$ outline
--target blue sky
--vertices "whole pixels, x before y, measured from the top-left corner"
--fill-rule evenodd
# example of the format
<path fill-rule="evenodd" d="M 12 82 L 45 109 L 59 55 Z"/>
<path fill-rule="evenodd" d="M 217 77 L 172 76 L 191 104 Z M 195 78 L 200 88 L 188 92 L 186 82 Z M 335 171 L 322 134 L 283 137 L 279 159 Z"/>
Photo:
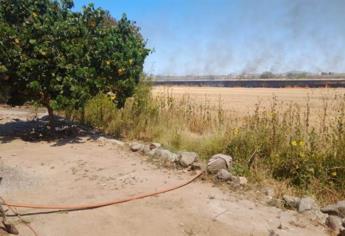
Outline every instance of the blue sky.
<path fill-rule="evenodd" d="M 75 9 L 80 10 L 83 5 L 93 2 L 96 7 L 101 7 L 108 10 L 115 18 L 119 18 L 124 13 L 141 27 L 144 38 L 148 40 L 148 46 L 155 50 L 147 59 L 145 63 L 145 72 L 155 74 L 185 75 L 194 74 L 204 75 L 211 74 L 248 73 L 259 73 L 264 71 L 283 72 L 294 70 L 303 70 L 315 72 L 326 71 L 333 71 L 338 72 L 345 71 L 345 0 L 182 0 L 75 0 Z"/>

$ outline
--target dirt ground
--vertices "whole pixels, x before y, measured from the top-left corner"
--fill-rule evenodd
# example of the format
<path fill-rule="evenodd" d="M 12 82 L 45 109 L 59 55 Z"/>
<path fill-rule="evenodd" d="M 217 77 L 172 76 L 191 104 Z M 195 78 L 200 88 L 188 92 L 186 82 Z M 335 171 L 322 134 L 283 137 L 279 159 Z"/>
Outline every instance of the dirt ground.
<path fill-rule="evenodd" d="M 278 102 L 284 102 L 286 106 L 291 103 L 299 105 L 302 109 L 306 107 L 308 96 L 311 110 L 314 113 L 318 113 L 322 108 L 325 101 L 332 102 L 336 97 L 341 97 L 345 95 L 345 88 L 264 88 L 235 88 L 213 87 L 201 87 L 165 86 L 155 86 L 152 93 L 156 96 L 169 93 L 170 94 L 177 98 L 181 98 L 183 96 L 189 96 L 191 100 L 201 104 L 206 102 L 216 107 L 220 102 L 225 110 L 228 110 L 240 115 L 248 114 L 254 111 L 255 105 L 259 103 L 263 106 L 271 106 L 273 96 L 276 96 Z"/>
<path fill-rule="evenodd" d="M 86 135 L 72 139 L 37 141 L 23 138 L 19 133 L 33 116 L 30 110 L 0 107 L 0 174 L 3 178 L 0 188 L 0 196 L 12 202 L 43 204 L 82 204 L 123 198 L 137 194 L 155 191 L 181 183 L 191 178 L 191 173 L 159 167 L 151 163 L 148 158 L 136 153 L 129 152 L 127 148 L 105 142 L 97 141 L 94 137 Z M 37 232 L 39 236 L 110 235 L 261 235 L 327 235 L 325 228 L 310 220 L 307 216 L 291 211 L 268 206 L 262 201 L 253 199 L 253 194 L 231 191 L 225 187 L 215 186 L 209 182 L 199 179 L 189 185 L 169 193 L 121 204 L 91 210 L 23 216 Z M 34 235 L 16 218 L 9 218 L 15 222 L 21 236 Z M 17 209 L 22 213 L 34 212 L 37 210 Z"/>

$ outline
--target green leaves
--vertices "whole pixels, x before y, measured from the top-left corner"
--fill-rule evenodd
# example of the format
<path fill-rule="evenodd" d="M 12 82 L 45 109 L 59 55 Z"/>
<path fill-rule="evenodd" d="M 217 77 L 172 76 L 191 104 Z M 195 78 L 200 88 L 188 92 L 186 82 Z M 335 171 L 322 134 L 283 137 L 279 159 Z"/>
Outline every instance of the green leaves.
<path fill-rule="evenodd" d="M 0 73 L 4 73 L 8 71 L 6 67 L 7 66 L 1 65 L 0 66 Z"/>
<path fill-rule="evenodd" d="M 97 94 L 111 92 L 116 94 L 116 102 L 119 106 L 123 105 L 126 97 L 131 96 L 142 72 L 144 61 L 150 50 L 145 47 L 145 43 L 137 27 L 125 16 L 118 21 L 114 20 L 107 11 L 95 7 L 91 4 L 83 8 L 82 12 L 72 12 L 73 0 L 67 0 L 56 1 L 50 0 L 16 0 L 12 1 L 0 0 L 0 73 L 5 73 L 7 80 L 0 80 L 0 86 L 8 86 L 10 90 L 11 102 L 15 103 L 33 100 L 37 101 L 44 105 L 57 109 L 68 107 L 81 108 L 86 101 Z"/>
<path fill-rule="evenodd" d="M 40 89 L 40 85 L 39 81 L 33 81 L 29 83 L 28 86 L 28 87 L 34 91 L 39 91 Z"/>
<path fill-rule="evenodd" d="M 31 39 L 30 38 L 29 43 L 33 45 L 36 44 L 37 41 L 35 39 Z"/>

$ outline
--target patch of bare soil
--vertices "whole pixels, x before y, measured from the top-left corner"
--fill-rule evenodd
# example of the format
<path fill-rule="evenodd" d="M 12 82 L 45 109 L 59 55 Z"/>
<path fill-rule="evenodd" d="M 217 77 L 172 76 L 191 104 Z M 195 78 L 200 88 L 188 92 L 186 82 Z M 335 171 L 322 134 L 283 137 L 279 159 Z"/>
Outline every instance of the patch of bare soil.
<path fill-rule="evenodd" d="M 5 132 L 19 124 L 29 126 L 26 120 L 32 116 L 30 110 L 19 110 L 0 107 L 0 157 L 1 163 L 0 174 L 3 178 L 0 188 L 0 195 L 8 201 L 38 204 L 83 204 L 123 198 L 133 195 L 155 191 L 184 182 L 191 178 L 191 174 L 178 170 L 160 168 L 148 161 L 149 158 L 129 151 L 125 148 L 109 143 L 100 142 L 88 135 L 84 135 L 68 139 L 62 137 L 48 141 L 27 139 L 18 133 L 20 129 L 11 134 Z M 91 210 L 22 216 L 41 236 L 108 235 L 295 235 L 327 235 L 325 229 L 302 214 L 269 206 L 246 195 L 219 188 L 206 181 L 199 179 L 189 185 L 174 191 L 156 196 L 111 206 Z M 15 216 L 9 219 L 15 223 L 21 235 L 26 236 L 33 234 Z M 19 209 L 21 214 L 37 212 L 37 210 Z"/>

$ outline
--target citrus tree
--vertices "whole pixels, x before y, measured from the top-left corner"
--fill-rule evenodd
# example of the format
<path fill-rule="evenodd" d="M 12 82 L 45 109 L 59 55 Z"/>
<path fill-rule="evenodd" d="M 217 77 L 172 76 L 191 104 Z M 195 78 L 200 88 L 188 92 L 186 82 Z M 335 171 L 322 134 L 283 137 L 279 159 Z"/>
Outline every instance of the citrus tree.
<path fill-rule="evenodd" d="M 142 72 L 144 61 L 150 51 L 146 47 L 146 43 L 140 33 L 140 29 L 124 15 L 120 20 L 114 20 L 107 11 L 95 7 L 91 4 L 83 8 L 81 12 L 72 11 L 73 0 L 63 0 L 59 1 L 47 0 L 0 0 L 0 90 L 7 95 L 7 103 L 11 105 L 20 105 L 28 101 L 35 101 L 46 107 L 51 118 L 54 110 L 69 107 L 77 109 L 82 109 L 86 101 L 97 94 L 109 92 L 115 94 L 117 106 L 122 106 L 126 98 L 131 96 Z"/>

